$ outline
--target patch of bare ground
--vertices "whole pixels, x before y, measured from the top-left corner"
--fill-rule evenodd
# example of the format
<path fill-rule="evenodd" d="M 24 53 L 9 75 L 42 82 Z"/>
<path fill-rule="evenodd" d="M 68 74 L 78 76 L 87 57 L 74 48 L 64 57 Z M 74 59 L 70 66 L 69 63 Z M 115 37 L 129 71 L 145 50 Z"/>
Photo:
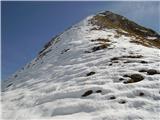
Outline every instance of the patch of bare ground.
<path fill-rule="evenodd" d="M 145 38 L 141 37 L 136 37 L 136 38 L 131 40 L 130 42 L 133 43 L 140 45 L 142 45 L 148 47 L 153 47 L 160 48 L 160 39 L 149 40 Z"/>
<path fill-rule="evenodd" d="M 54 45 L 60 41 L 61 40 L 57 37 L 59 36 L 55 36 L 55 37 L 51 39 L 48 43 L 45 44 L 42 50 L 38 53 L 38 57 L 37 57 L 36 61 L 40 59 L 45 56 L 45 55 L 51 51 L 52 50 L 47 48 L 52 47 L 50 46 Z M 47 49 L 48 49 L 48 50 L 47 51 Z"/>
<path fill-rule="evenodd" d="M 141 81 L 144 79 L 144 78 L 145 77 L 140 74 L 134 74 L 130 75 L 124 75 L 124 77 L 129 77 L 130 79 L 126 81 L 124 81 L 124 84 L 133 83 Z"/>
<path fill-rule="evenodd" d="M 68 49 L 65 49 L 60 53 L 63 54 L 71 49 L 69 49 L 68 47 Z"/>
<path fill-rule="evenodd" d="M 156 38 L 158 39 L 150 40 L 143 36 L 139 36 L 133 33 L 127 33 L 123 32 L 120 30 L 116 30 L 117 34 L 115 37 L 116 38 L 118 38 L 122 35 L 124 35 L 128 37 L 132 37 L 132 38 L 130 42 L 133 43 L 138 44 L 136 45 L 141 45 L 147 47 L 153 47 L 160 48 L 160 39 Z"/>
<path fill-rule="evenodd" d="M 103 91 L 101 90 L 97 90 L 95 91 L 91 90 L 87 90 L 86 92 L 81 95 L 81 97 L 86 97 L 94 93 L 101 93 Z"/>
<path fill-rule="evenodd" d="M 94 92 L 91 90 L 89 90 L 85 92 L 82 96 L 83 97 L 85 97 L 90 95 Z"/>
<path fill-rule="evenodd" d="M 148 47 L 153 47 L 160 48 L 160 35 L 151 29 L 143 27 L 132 21 L 124 17 L 117 14 L 113 13 L 109 11 L 105 11 L 107 12 L 103 12 L 93 17 L 90 21 L 90 23 L 97 26 L 97 27 L 92 30 L 99 30 L 107 28 L 108 29 L 116 29 L 117 34 L 119 34 L 114 38 L 118 38 L 122 35 L 124 35 L 130 37 L 135 37 L 135 39 L 132 39 L 130 42 L 140 45 L 142 45 Z M 147 39 L 148 35 L 150 37 L 155 37 L 158 39 L 151 40 Z M 123 32 L 124 31 L 126 32 Z"/>
<path fill-rule="evenodd" d="M 87 51 L 85 51 L 85 53 L 89 53 L 94 52 L 100 50 L 105 49 L 109 47 L 111 43 L 108 43 L 111 41 L 109 39 L 99 38 L 98 39 L 92 40 L 91 41 L 91 42 L 95 42 L 95 44 L 98 43 L 98 45 L 91 48 L 91 50 Z"/>
<path fill-rule="evenodd" d="M 142 58 L 144 56 L 140 55 L 123 55 L 125 56 L 115 57 L 111 58 L 111 61 L 119 60 L 125 58 Z"/>
<path fill-rule="evenodd" d="M 39 54 L 38 58 L 41 58 L 51 51 L 51 49 L 50 49 L 46 51 L 43 51 L 43 52 Z"/>
<path fill-rule="evenodd" d="M 93 71 L 88 73 L 87 72 L 86 76 L 90 76 L 95 74 L 95 72 Z"/>
<path fill-rule="evenodd" d="M 95 41 L 105 43 L 107 42 L 111 42 L 110 41 L 109 39 L 97 38 L 99 39 L 91 40 L 91 42 L 97 42 Z"/>
<path fill-rule="evenodd" d="M 93 52 L 107 48 L 110 44 L 102 44 L 98 46 L 94 46 L 92 49 L 92 53 Z"/>

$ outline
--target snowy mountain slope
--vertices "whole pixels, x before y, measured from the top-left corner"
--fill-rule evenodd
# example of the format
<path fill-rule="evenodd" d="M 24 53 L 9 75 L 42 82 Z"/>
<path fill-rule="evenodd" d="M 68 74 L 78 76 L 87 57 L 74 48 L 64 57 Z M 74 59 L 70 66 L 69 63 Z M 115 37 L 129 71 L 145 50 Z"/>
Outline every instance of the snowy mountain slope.
<path fill-rule="evenodd" d="M 160 88 L 159 90 L 160 82 L 160 38 L 158 34 L 152 30 L 140 26 L 124 17 L 118 15 L 108 11 L 88 17 L 64 32 L 47 43 L 42 51 L 40 51 L 38 56 L 21 70 L 17 72 L 2 84 L 2 115 L 3 119 L 13 119 L 20 120 L 27 119 L 25 120 L 33 119 L 72 120 L 70 119 L 77 120 L 160 120 Z"/>

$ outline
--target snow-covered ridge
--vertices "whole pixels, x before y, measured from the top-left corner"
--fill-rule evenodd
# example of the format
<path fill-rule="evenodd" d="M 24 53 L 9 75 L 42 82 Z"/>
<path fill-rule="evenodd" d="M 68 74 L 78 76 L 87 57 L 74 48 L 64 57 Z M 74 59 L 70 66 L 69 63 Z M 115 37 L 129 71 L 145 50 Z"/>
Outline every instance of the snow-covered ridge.
<path fill-rule="evenodd" d="M 154 120 L 159 120 L 160 104 L 159 106 L 160 98 L 160 88 L 159 90 L 160 82 L 160 49 L 146 41 L 139 41 L 142 39 L 137 35 L 129 36 L 127 31 L 122 29 L 118 30 L 115 28 L 109 28 L 105 27 L 102 29 L 96 24 L 93 25 L 91 21 L 95 16 L 90 16 L 88 17 L 64 32 L 49 43 L 35 59 L 22 70 L 17 72 L 13 77 L 3 83 L 2 102 L 2 118 L 7 119 L 26 120 L 35 119 L 69 120 L 73 119 L 80 120 Z"/>

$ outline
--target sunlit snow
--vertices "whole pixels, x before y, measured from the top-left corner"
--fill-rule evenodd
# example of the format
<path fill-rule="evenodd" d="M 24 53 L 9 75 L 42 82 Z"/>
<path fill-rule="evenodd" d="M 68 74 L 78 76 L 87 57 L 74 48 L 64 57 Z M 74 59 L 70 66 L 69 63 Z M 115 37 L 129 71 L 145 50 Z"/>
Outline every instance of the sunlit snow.
<path fill-rule="evenodd" d="M 153 69 L 160 70 L 160 50 L 156 48 L 147 47 L 130 42 L 131 37 L 122 35 L 118 38 L 115 38 L 116 33 L 115 29 L 91 30 L 94 27 L 88 22 L 92 17 L 92 15 L 67 30 L 58 37 L 59 41 L 48 48 L 46 48 L 52 50 L 38 60 L 35 59 L 31 62 L 29 67 L 25 66 L 23 70 L 16 72 L 16 77 L 13 76 L 3 83 L 2 90 L 6 92 L 2 92 L 2 114 L 3 118 L 7 119 L 24 120 L 22 119 L 28 120 L 33 119 L 38 120 L 42 119 L 47 120 L 160 120 L 160 74 L 149 75 L 145 72 L 139 72 L 140 69 Z M 143 81 L 128 84 L 124 84 L 123 81 L 118 80 L 125 74 L 132 74 L 134 73 L 140 74 L 145 77 Z M 97 39 L 108 39 L 110 44 L 108 48 L 89 53 L 85 53 L 85 51 L 90 51 L 92 47 L 97 45 L 98 43 L 90 41 Z M 111 59 L 115 57 L 127 56 L 132 55 L 142 55 L 142 58 L 123 58 L 112 64 Z M 92 90 L 93 93 L 85 97 L 81 97 L 87 90 Z M 93 75 L 87 76 L 85 75 L 93 70 L 96 73 Z M 146 65 L 141 63 L 142 60 L 147 61 Z M 123 63 L 128 60 L 133 61 L 129 63 Z M 98 89 L 102 92 L 97 93 Z M 126 80 L 130 78 L 124 78 Z"/>

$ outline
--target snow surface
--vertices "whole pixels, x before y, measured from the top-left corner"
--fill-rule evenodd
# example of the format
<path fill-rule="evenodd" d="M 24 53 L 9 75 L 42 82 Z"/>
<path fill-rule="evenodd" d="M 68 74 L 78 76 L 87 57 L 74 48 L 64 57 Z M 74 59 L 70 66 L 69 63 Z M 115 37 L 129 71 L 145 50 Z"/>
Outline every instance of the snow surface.
<path fill-rule="evenodd" d="M 125 84 L 119 80 L 124 74 L 129 73 L 127 74 L 139 73 L 138 71 L 143 68 L 160 70 L 160 50 L 156 48 L 150 48 L 130 42 L 132 38 L 122 35 L 118 38 L 114 37 L 118 33 L 113 29 L 91 30 L 94 26 L 88 22 L 92 17 L 92 15 L 67 30 L 58 37 L 58 42 L 49 47 L 46 51 L 50 49 L 51 51 L 46 54 L 45 56 L 40 59 L 36 60 L 36 58 L 31 62 L 29 67 L 25 66 L 24 69 L 16 72 L 16 78 L 14 75 L 2 84 L 2 115 L 3 119 L 20 120 L 29 120 L 33 119 L 38 120 L 42 119 L 43 120 L 160 120 L 160 74 L 152 75 L 147 75 L 145 72 L 140 74 L 144 75 L 144 80 L 135 83 Z M 84 52 L 91 50 L 93 46 L 96 46 L 96 42 L 91 42 L 91 40 L 95 40 L 99 38 L 110 40 L 110 45 L 108 48 L 89 53 Z M 142 55 L 142 58 L 134 58 L 134 62 L 124 64 L 123 61 L 127 60 L 131 60 L 131 58 L 123 58 L 122 60 L 118 60 L 118 63 L 114 63 L 110 67 L 111 59 L 113 58 L 131 54 L 136 55 Z M 82 98 L 82 96 L 87 90 L 92 90 L 93 94 Z M 96 74 L 89 76 L 85 75 L 92 71 Z M 149 62 L 145 64 L 140 63 L 141 59 Z M 144 93 L 144 96 L 139 96 L 140 91 Z M 96 93 L 97 90 L 101 90 L 101 93 Z M 110 99 L 111 96 L 115 96 L 115 99 Z M 61 53 L 68 48 L 68 51 Z M 127 101 L 123 105 L 122 101 Z M 9 87 L 8 85 L 12 83 Z"/>
<path fill-rule="evenodd" d="M 149 37 L 151 36 L 147 37 L 147 39 L 154 40 L 158 38 L 156 37 Z"/>

